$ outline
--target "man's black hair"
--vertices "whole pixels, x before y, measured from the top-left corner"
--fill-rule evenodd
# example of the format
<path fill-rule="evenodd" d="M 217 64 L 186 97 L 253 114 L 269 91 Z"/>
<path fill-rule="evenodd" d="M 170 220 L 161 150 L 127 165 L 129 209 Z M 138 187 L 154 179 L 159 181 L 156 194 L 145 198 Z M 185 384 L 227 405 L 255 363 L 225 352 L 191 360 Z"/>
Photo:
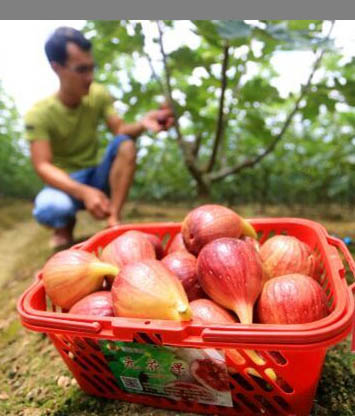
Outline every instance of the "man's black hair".
<path fill-rule="evenodd" d="M 45 52 L 49 62 L 56 62 L 62 65 L 64 65 L 67 59 L 67 55 L 66 46 L 68 42 L 75 43 L 78 47 L 84 51 L 89 51 L 91 48 L 91 42 L 85 38 L 83 34 L 79 31 L 73 28 L 69 27 L 58 27 L 48 39 L 45 44 Z"/>

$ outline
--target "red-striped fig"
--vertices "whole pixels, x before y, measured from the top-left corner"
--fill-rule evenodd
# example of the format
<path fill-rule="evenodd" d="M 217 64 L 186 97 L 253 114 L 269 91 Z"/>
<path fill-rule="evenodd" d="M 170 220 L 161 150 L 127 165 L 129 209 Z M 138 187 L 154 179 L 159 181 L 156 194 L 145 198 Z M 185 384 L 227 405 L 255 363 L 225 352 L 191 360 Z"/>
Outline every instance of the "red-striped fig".
<path fill-rule="evenodd" d="M 194 323 L 209 324 L 213 323 L 230 324 L 235 324 L 239 321 L 228 311 L 216 303 L 209 299 L 196 299 L 190 303 Z"/>
<path fill-rule="evenodd" d="M 167 253 L 169 254 L 175 251 L 177 251 L 182 250 L 187 251 L 187 249 L 184 243 L 182 233 L 180 232 L 174 236 L 168 248 Z"/>
<path fill-rule="evenodd" d="M 195 256 L 190 253 L 186 251 L 176 251 L 171 253 L 164 257 L 161 261 L 170 271 L 176 275 L 181 282 L 183 286 L 190 302 L 197 297 L 196 296 L 199 292 L 198 288 L 200 287 L 197 277 L 197 260 Z"/>
<path fill-rule="evenodd" d="M 263 270 L 259 254 L 252 245 L 239 239 L 231 238 L 220 238 L 209 243 L 203 247 L 198 257 L 197 264 L 197 270 L 198 278 L 202 288 L 210 298 L 220 305 L 235 312 L 239 318 L 240 322 L 244 324 L 251 324 L 253 320 L 253 306 L 261 291 L 263 276 Z"/>
<path fill-rule="evenodd" d="M 143 232 L 143 235 L 147 237 L 148 239 L 152 244 L 155 250 L 156 256 L 157 259 L 159 260 L 163 258 L 164 256 L 164 248 L 160 239 L 158 236 L 150 233 Z"/>
<path fill-rule="evenodd" d="M 270 278 L 295 273 L 305 274 L 313 277 L 316 270 L 316 258 L 310 247 L 305 243 L 293 236 L 281 235 L 276 235 L 265 241 L 262 245 L 259 252 L 261 257 L 266 274 Z"/>
<path fill-rule="evenodd" d="M 313 322 L 323 318 L 327 316 L 329 312 L 326 295 L 319 283 L 309 276 L 298 274 L 290 274 L 270 279 L 265 284 L 257 304 L 257 313 L 260 323 L 269 324 L 301 324 Z"/>
<path fill-rule="evenodd" d="M 69 311 L 69 313 L 83 315 L 93 315 L 105 317 L 106 316 L 114 316 L 113 310 L 112 295 L 110 291 L 103 291 L 98 291 L 86 296 L 74 304 Z"/>
<path fill-rule="evenodd" d="M 184 243 L 188 251 L 195 255 L 197 255 L 204 245 L 216 239 L 224 237 L 233 237 L 237 238 L 243 235 L 248 235 L 257 238 L 256 232 L 251 224 L 232 210 L 221 205 L 213 204 L 206 204 L 198 207 L 189 212 L 184 219 L 182 223 L 181 230 L 183 237 Z"/>

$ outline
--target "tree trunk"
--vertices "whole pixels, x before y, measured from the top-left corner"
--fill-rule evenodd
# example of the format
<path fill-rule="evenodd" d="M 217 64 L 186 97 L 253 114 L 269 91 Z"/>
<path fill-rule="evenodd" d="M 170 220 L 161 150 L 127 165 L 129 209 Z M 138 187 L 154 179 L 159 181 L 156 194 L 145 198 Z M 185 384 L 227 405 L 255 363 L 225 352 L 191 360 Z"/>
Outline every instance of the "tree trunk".
<path fill-rule="evenodd" d="M 200 203 L 201 202 L 208 202 L 210 198 L 210 186 L 207 184 L 202 180 L 198 182 L 197 183 L 197 197 Z"/>

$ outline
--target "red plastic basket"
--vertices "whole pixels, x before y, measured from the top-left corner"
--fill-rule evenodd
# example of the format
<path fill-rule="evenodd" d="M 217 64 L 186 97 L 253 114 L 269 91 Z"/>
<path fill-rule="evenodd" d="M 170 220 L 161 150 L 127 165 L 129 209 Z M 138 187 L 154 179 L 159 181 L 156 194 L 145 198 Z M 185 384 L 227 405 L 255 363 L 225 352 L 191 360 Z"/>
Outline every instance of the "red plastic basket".
<path fill-rule="evenodd" d="M 351 330 L 354 316 L 354 300 L 352 294 L 355 284 L 349 288 L 345 279 L 345 269 L 337 249 L 341 250 L 351 270 L 355 276 L 355 265 L 352 257 L 340 240 L 329 236 L 324 228 L 316 222 L 294 218 L 249 219 L 258 233 L 261 242 L 275 234 L 293 235 L 310 245 L 324 268 L 319 280 L 327 295 L 331 312 L 326 318 L 311 323 L 299 325 L 202 325 L 160 320 L 134 319 L 114 317 L 79 316 L 62 312 L 47 300 L 40 273 L 37 274 L 35 281 L 23 294 L 18 302 L 18 309 L 23 325 L 32 330 L 47 333 L 82 389 L 89 394 L 102 397 L 140 403 L 151 406 L 203 414 L 244 415 L 308 415 L 311 409 L 327 349 L 345 338 Z M 125 391 L 119 383 L 101 346 L 102 340 L 120 341 L 136 343 L 166 347 L 227 350 L 236 349 L 243 358 L 242 363 L 236 363 L 226 356 L 231 401 L 229 405 L 210 404 L 190 397 L 172 398 Z M 73 249 L 79 248 L 95 253 L 125 231 L 134 229 L 156 234 L 161 238 L 167 251 L 172 239 L 180 230 L 180 223 L 155 223 L 151 224 L 130 224 L 103 231 Z M 245 350 L 256 350 L 260 359 L 256 360 Z"/>

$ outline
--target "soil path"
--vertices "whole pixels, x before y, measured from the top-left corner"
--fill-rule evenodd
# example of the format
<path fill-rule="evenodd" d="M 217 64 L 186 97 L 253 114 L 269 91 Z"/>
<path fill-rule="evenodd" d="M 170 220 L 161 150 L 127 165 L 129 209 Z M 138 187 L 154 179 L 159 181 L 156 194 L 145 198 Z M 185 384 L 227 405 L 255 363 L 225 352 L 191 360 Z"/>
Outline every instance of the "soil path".
<path fill-rule="evenodd" d="M 0 262 L 1 266 L 0 281 L 0 287 L 9 279 L 14 271 L 15 267 L 19 262 L 23 256 L 24 251 L 28 249 L 27 248 L 36 238 L 40 232 L 39 226 L 32 221 L 31 220 L 18 223 L 12 228 L 1 232 L 0 237 Z"/>

